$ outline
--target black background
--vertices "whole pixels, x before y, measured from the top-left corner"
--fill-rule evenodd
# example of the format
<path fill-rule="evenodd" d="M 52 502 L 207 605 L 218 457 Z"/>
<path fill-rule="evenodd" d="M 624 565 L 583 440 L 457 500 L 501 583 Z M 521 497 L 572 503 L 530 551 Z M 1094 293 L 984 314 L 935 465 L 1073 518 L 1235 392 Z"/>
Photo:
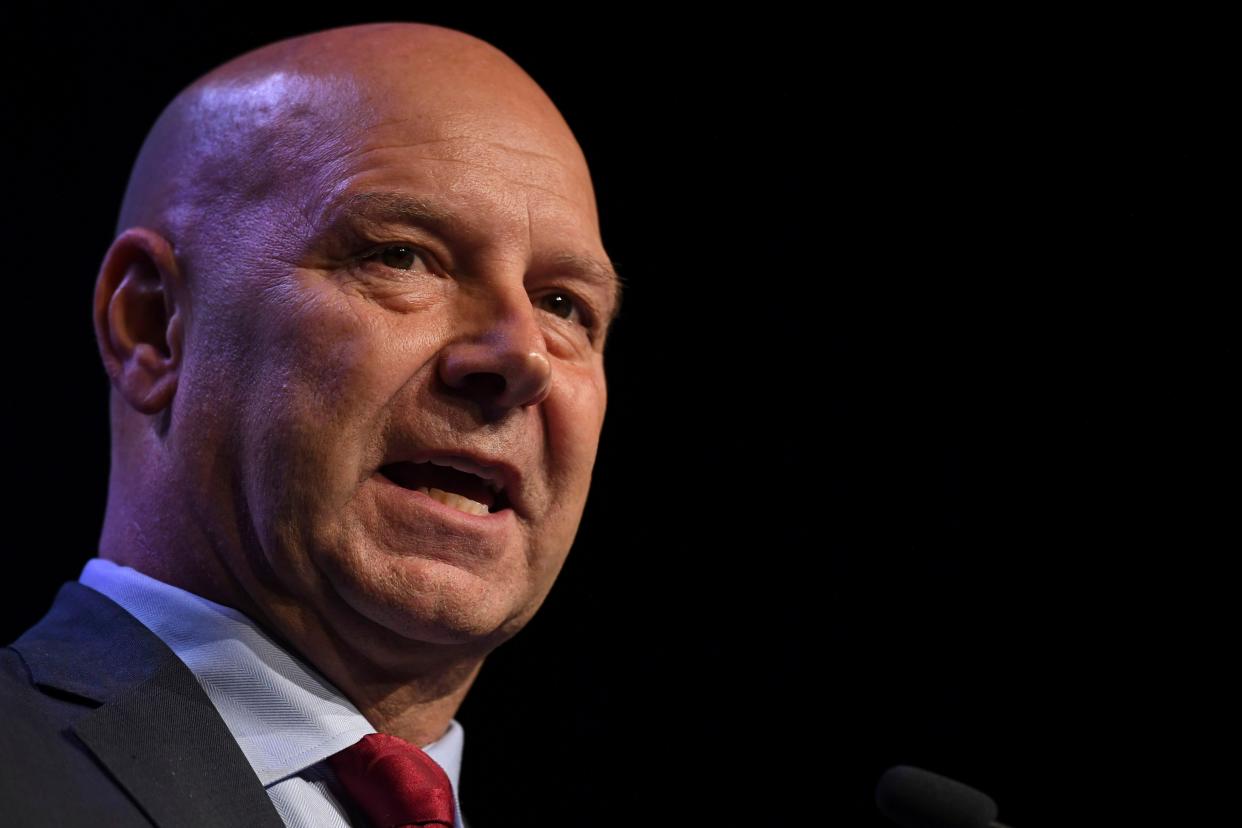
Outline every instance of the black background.
<path fill-rule="evenodd" d="M 685 20 L 636 13 L 445 13 L 421 4 L 374 4 L 350 13 L 237 6 L 180 11 L 129 5 L 87 14 L 59 9 L 7 20 L 4 106 L 6 434 L 10 436 L 3 636 L 7 643 L 44 613 L 60 581 L 75 578 L 99 539 L 108 471 L 107 387 L 90 326 L 93 279 L 108 244 L 130 166 L 148 127 L 176 91 L 213 66 L 268 41 L 342 24 L 406 18 L 463 29 L 504 49 L 544 87 L 575 130 L 593 170 L 606 246 L 630 288 L 608 349 L 609 407 L 590 504 L 563 576 L 531 626 L 492 656 L 458 716 L 467 732 L 461 799 L 476 826 L 688 823 L 883 825 L 870 800 L 876 776 L 893 763 L 920 764 L 987 790 L 1017 828 L 1085 823 L 1090 813 L 1151 815 L 1213 760 L 1190 744 L 1217 734 L 1211 664 L 1223 662 L 1210 595 L 1233 544 L 1216 525 L 1236 496 L 1234 324 L 1229 286 L 1238 266 L 1215 251 L 1237 220 L 1221 151 L 1231 99 L 1219 89 L 1225 62 L 1210 21 L 952 18 L 942 16 L 806 19 L 784 13 Z"/>

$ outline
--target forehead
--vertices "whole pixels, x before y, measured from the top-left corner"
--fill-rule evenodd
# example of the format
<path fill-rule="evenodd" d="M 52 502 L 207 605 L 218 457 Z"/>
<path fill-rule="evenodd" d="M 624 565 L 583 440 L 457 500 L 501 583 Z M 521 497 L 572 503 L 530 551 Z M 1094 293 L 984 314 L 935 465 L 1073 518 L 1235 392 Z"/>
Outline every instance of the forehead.
<path fill-rule="evenodd" d="M 572 224 L 577 231 L 599 234 L 594 192 L 585 160 L 565 121 L 537 87 L 517 83 L 517 90 L 437 79 L 436 83 L 392 74 L 376 77 L 341 76 L 283 79 L 280 84 L 291 88 L 282 113 L 258 130 L 256 152 L 269 156 L 270 169 L 288 171 L 286 185 L 298 190 L 304 215 L 322 216 L 360 193 L 395 190 L 438 199 L 465 214 L 490 210 Z M 272 98 L 274 83 L 270 79 L 255 87 L 256 98 Z"/>
<path fill-rule="evenodd" d="M 621 282 L 602 247 L 592 185 L 582 152 L 558 112 L 538 96 L 531 100 L 466 86 L 438 89 L 383 80 L 362 84 L 355 76 L 306 77 L 283 74 L 258 82 L 242 96 L 261 108 L 280 100 L 279 108 L 267 113 L 253 150 L 270 170 L 284 172 L 275 188 L 290 193 L 308 232 L 304 242 L 312 245 L 325 236 L 342 236 L 359 228 L 370 228 L 377 237 L 401 226 L 427 229 L 482 255 L 524 256 L 547 270 L 576 273 L 606 290 L 619 305 Z"/>

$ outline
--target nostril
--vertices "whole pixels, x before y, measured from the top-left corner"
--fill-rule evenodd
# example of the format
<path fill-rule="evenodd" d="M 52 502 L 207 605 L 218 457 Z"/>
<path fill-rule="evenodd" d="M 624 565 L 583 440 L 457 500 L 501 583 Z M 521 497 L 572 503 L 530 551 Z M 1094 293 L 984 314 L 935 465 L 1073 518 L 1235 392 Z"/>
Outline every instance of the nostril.
<path fill-rule="evenodd" d="M 467 375 L 463 380 L 466 389 L 473 393 L 493 397 L 503 394 L 506 388 L 506 381 L 504 377 L 495 373 L 478 372 Z"/>
<path fill-rule="evenodd" d="M 515 348 L 504 344 L 464 342 L 457 343 L 445 349 L 439 362 L 438 373 L 443 387 L 451 393 L 471 399 L 485 408 L 492 406 L 503 412 L 537 404 L 545 398 L 551 385 L 551 365 L 547 357 L 540 350 Z"/>

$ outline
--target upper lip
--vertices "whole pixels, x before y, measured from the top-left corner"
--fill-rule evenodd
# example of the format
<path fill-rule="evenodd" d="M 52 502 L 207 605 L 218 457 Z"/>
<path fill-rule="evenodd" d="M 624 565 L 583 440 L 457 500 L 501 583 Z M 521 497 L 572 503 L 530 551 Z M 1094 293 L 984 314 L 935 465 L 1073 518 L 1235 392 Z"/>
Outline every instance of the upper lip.
<path fill-rule="evenodd" d="M 522 486 L 523 476 L 518 467 L 501 458 L 461 449 L 448 450 L 432 449 L 423 449 L 387 462 L 430 463 L 447 466 L 477 476 L 485 481 L 495 493 L 503 491 L 510 505 L 520 513 L 525 514 L 524 490 Z"/>

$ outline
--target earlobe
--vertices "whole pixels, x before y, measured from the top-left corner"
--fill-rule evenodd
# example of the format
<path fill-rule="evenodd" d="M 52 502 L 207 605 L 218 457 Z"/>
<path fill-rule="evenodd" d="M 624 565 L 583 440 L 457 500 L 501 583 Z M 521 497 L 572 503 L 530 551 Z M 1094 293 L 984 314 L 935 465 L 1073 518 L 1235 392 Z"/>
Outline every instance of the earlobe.
<path fill-rule="evenodd" d="M 155 414 L 169 406 L 175 393 L 180 371 L 183 343 L 183 294 L 181 275 L 169 242 L 158 232 L 138 227 L 125 230 L 113 243 L 106 254 L 97 280 L 94 301 L 94 321 L 97 343 L 105 369 L 113 385 L 130 406 L 144 414 Z"/>

